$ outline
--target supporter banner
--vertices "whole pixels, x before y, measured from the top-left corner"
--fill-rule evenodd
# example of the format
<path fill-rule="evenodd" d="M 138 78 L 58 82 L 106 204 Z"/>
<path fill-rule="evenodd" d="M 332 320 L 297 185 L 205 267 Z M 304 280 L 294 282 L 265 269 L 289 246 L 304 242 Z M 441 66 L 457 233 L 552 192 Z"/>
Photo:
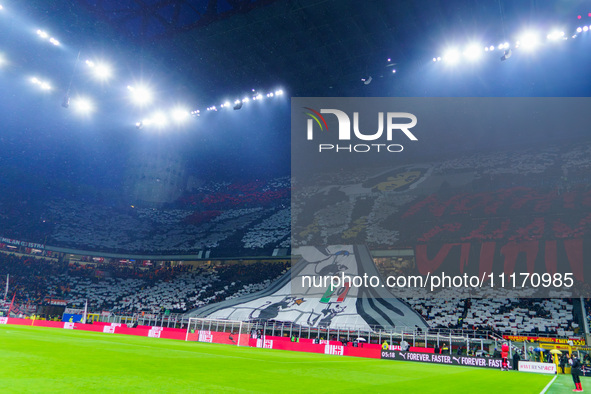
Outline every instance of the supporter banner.
<path fill-rule="evenodd" d="M 0 324 L 8 324 L 8 317 L 0 317 Z"/>
<path fill-rule="evenodd" d="M 420 362 L 442 364 L 464 366 L 470 366 L 488 368 L 495 368 L 500 369 L 503 361 L 499 358 L 474 357 L 470 356 L 461 356 L 445 355 L 429 353 L 419 353 L 382 350 L 381 353 L 381 358 L 395 360 Z M 510 369 L 512 362 L 509 360 Z"/>
<path fill-rule="evenodd" d="M 523 336 L 503 335 L 503 339 L 509 340 L 515 342 L 540 342 L 560 344 L 569 344 L 569 341 L 572 341 L 572 345 L 582 346 L 586 345 L 585 339 L 579 338 L 559 338 L 547 337 L 527 336 Z"/>
<path fill-rule="evenodd" d="M 46 298 L 42 301 L 51 305 L 62 306 L 66 306 L 68 302 L 66 300 L 60 299 L 54 299 Z"/>
<path fill-rule="evenodd" d="M 539 373 L 546 374 L 556 374 L 557 372 L 556 364 L 552 363 L 545 363 L 525 361 L 519 361 L 518 366 L 518 371 L 529 372 Z"/>
<path fill-rule="evenodd" d="M 200 330 L 199 332 L 198 330 L 198 340 L 199 342 L 203 342 L 212 343 L 213 341 L 213 336 L 211 332 L 211 331 Z"/>
<path fill-rule="evenodd" d="M 156 338 L 160 338 L 163 328 L 161 327 L 152 327 L 148 332 L 148 337 Z"/>
<path fill-rule="evenodd" d="M 66 329 L 74 329 L 75 325 L 75 323 L 73 322 L 65 322 L 63 328 Z"/>
<path fill-rule="evenodd" d="M 273 340 L 271 339 L 257 339 L 256 342 L 256 347 L 261 348 L 272 349 L 273 347 Z"/>
<path fill-rule="evenodd" d="M 112 323 L 109 325 L 105 325 L 103 328 L 103 332 L 106 333 L 111 333 L 111 334 L 115 333 L 116 328 L 121 326 L 121 324 L 119 323 Z"/>
<path fill-rule="evenodd" d="M 108 333 L 112 334 L 115 333 L 115 328 L 117 327 L 108 326 L 104 326 L 103 331 L 103 333 Z"/>
<path fill-rule="evenodd" d="M 335 355 L 340 355 L 340 356 L 344 355 L 344 346 L 334 345 L 325 345 L 325 347 L 324 354 Z"/>
<path fill-rule="evenodd" d="M 24 241 L 17 240 L 3 237 L 0 237 L 0 242 L 11 245 L 22 246 L 29 248 L 44 249 L 45 249 L 45 246 L 41 244 Z"/>
<path fill-rule="evenodd" d="M 84 309 L 82 308 L 66 308 L 64 311 L 65 314 L 79 315 L 83 315 L 84 313 Z"/>

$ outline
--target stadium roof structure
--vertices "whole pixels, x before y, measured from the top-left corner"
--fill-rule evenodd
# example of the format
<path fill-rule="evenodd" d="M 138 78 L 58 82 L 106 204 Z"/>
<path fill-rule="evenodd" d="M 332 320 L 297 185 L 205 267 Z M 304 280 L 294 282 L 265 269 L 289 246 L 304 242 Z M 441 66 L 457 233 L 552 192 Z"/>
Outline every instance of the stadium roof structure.
<path fill-rule="evenodd" d="M 89 0 L 54 2 L 35 0 L 28 5 L 46 19 L 67 27 L 70 32 L 95 37 L 109 37 L 110 44 L 134 47 L 142 57 L 148 55 L 169 71 L 183 77 L 187 85 L 214 100 L 227 93 L 282 85 L 289 88 L 291 96 L 343 96 L 418 95 L 412 91 L 396 90 L 396 78 L 406 70 L 420 71 L 447 45 L 455 40 L 465 41 L 477 33 L 485 40 L 503 40 L 523 26 L 531 25 L 549 27 L 555 22 L 576 24 L 577 13 L 588 14 L 583 1 L 565 2 L 526 0 L 511 1 L 503 0 L 404 0 L 393 2 L 389 0 L 356 1 L 350 0 Z M 361 80 L 370 76 L 374 82 L 365 84 Z"/>

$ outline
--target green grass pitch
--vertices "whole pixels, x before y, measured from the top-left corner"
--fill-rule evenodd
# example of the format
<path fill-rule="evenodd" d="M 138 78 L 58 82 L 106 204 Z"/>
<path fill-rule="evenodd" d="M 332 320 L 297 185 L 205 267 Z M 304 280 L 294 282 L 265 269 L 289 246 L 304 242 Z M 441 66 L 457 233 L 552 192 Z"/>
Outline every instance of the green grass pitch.
<path fill-rule="evenodd" d="M 172 340 L 47 328 L 2 325 L 0 329 L 0 392 L 191 392 L 282 392 L 317 393 L 326 392 L 375 393 L 494 393 L 511 394 L 540 393 L 551 380 L 552 376 L 474 368 L 314 354 L 179 341 Z M 546 393 L 570 393 L 573 387 L 570 375 L 560 376 Z M 591 392 L 591 383 L 584 380 L 582 385 Z"/>

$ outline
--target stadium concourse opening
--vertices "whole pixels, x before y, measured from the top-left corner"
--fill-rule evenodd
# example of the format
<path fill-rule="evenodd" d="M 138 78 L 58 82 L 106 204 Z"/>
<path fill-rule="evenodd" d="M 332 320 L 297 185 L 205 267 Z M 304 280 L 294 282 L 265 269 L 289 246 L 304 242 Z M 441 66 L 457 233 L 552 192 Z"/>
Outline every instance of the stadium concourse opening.
<path fill-rule="evenodd" d="M 337 391 L 493 393 L 558 393 L 585 390 L 591 370 L 591 168 L 590 109 L 591 8 L 586 1 L 414 0 L 357 2 L 334 0 L 69 0 L 58 2 L 0 0 L 0 263 L 0 390 L 5 391 L 132 391 L 249 391 L 258 392 Z"/>

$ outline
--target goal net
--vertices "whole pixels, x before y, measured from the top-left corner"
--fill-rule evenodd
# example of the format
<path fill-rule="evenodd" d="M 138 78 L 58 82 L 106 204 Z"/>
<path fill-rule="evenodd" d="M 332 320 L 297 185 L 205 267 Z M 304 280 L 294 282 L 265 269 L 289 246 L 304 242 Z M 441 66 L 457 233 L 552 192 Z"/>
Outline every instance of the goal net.
<path fill-rule="evenodd" d="M 186 341 L 193 341 L 226 344 L 241 346 L 248 346 L 250 329 L 251 331 L 253 324 L 240 321 L 218 319 L 196 318 L 190 318 L 187 326 Z"/>

